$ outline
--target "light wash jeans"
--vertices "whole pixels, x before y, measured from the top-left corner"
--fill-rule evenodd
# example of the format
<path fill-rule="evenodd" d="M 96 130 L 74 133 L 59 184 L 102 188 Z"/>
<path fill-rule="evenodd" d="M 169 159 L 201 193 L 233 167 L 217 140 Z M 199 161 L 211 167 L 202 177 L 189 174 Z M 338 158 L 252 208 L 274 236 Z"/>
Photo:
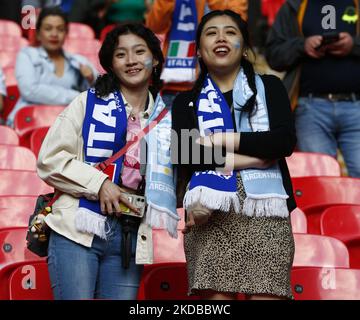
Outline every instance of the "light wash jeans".
<path fill-rule="evenodd" d="M 94 238 L 92 247 L 88 248 L 66 238 L 53 231 L 51 233 L 48 254 L 48 267 L 53 293 L 56 300 L 102 299 L 114 299 L 125 300 L 136 299 L 143 266 L 135 265 L 136 233 L 132 233 L 132 248 L 133 256 L 128 269 L 122 268 L 121 249 L 121 224 L 117 217 L 108 217 L 108 240 L 103 240 L 96 236 Z"/>
<path fill-rule="evenodd" d="M 295 111 L 296 119 L 296 128 L 299 150 L 306 152 L 315 152 L 324 153 L 336 157 L 337 147 L 341 150 L 348 170 L 349 176 L 360 178 L 360 100 L 356 101 L 341 101 L 333 102 L 326 99 L 305 97 L 298 99 L 298 106 Z"/>

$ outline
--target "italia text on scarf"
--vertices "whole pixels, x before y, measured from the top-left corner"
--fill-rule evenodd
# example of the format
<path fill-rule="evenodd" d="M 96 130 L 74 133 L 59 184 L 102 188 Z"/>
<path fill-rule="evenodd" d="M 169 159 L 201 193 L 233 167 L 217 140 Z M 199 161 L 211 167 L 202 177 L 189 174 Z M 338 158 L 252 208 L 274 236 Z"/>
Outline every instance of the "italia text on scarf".
<path fill-rule="evenodd" d="M 165 82 L 192 82 L 195 80 L 196 64 L 196 47 L 195 43 L 197 23 L 197 12 L 195 2 L 195 0 L 176 0 L 173 16 L 169 39 L 169 46 L 163 72 L 162 71 L 161 79 Z"/>
<path fill-rule="evenodd" d="M 125 106 L 120 92 L 111 93 L 107 98 L 100 98 L 96 96 L 93 89 L 89 89 L 87 98 L 85 118 L 83 123 L 84 159 L 87 164 L 94 165 L 104 161 L 120 150 L 125 146 L 126 142 L 127 118 Z M 163 201 L 164 195 L 160 190 L 156 193 L 147 191 L 152 181 L 153 175 L 151 175 L 152 166 L 151 163 L 147 165 L 147 180 L 145 194 L 149 203 L 147 217 L 147 222 L 152 226 L 160 227 L 164 225 L 166 226 L 170 235 L 176 236 L 177 223 L 179 219 L 176 210 L 176 202 L 170 197 Z M 75 224 L 78 231 L 94 234 L 106 240 L 106 233 L 105 229 L 106 215 L 101 213 L 99 201 L 92 201 L 82 197 L 79 202 L 79 207 L 76 214 L 75 220 Z M 104 171 L 115 184 L 119 183 L 124 156 L 121 156 Z M 158 130 L 158 126 L 163 126 L 170 136 L 171 124 L 171 118 L 168 114 L 149 132 L 148 136 L 156 136 Z M 167 171 L 171 179 L 166 179 L 163 182 L 167 190 L 173 190 L 175 198 L 175 189 L 173 182 L 172 171 Z M 161 112 L 164 105 L 159 102 L 155 104 L 153 113 L 150 117 L 148 123 L 155 119 L 157 115 Z M 161 152 L 170 153 L 170 149 L 165 151 L 163 148 Z M 158 210 L 150 210 L 155 206 Z M 157 101 L 162 100 L 158 97 Z M 151 148 L 147 148 L 148 152 Z M 165 185 L 169 182 L 169 186 Z M 170 164 L 167 165 L 171 168 Z"/>
<path fill-rule="evenodd" d="M 242 209 L 240 205 L 240 201 L 237 192 L 236 170 L 227 175 L 214 171 L 195 172 L 190 181 L 189 189 L 184 198 L 184 207 L 187 211 L 199 203 L 210 209 L 228 212 L 232 208 L 237 213 L 242 213 L 248 216 L 274 216 L 285 217 L 289 215 L 286 202 L 288 197 L 283 186 L 282 177 L 277 161 L 273 166 L 266 169 L 245 169 L 240 171 L 246 195 Z M 234 131 L 233 123 L 230 109 L 220 90 L 208 75 L 205 80 L 197 105 L 197 113 L 199 124 L 200 135 L 205 136 L 213 132 Z M 253 93 L 248 84 L 247 78 L 242 68 L 235 81 L 233 93 L 235 120 L 238 131 L 243 132 L 269 131 L 269 123 L 264 86 L 260 76 L 256 75 L 256 85 L 258 93 L 256 97 L 256 112 L 249 117 L 249 112 L 243 112 L 242 108 Z"/>

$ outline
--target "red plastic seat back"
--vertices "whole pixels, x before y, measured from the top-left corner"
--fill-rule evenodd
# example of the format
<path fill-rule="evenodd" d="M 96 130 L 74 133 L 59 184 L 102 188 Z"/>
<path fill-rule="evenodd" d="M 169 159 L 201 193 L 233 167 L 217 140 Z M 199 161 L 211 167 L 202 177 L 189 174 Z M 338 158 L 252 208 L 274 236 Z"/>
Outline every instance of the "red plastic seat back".
<path fill-rule="evenodd" d="M 53 188 L 49 186 L 38 177 L 37 173 L 33 171 L 17 170 L 0 170 L 0 195 L 5 196 L 39 196 L 37 195 L 53 192 Z"/>
<path fill-rule="evenodd" d="M 286 158 L 287 163 L 291 177 L 319 176 L 341 176 L 341 169 L 339 164 L 336 159 L 328 155 L 319 153 L 294 152 L 290 157 Z"/>
<path fill-rule="evenodd" d="M 360 300 L 360 269 L 328 268 L 301 268 L 292 270 L 291 277 L 292 288 L 295 300 Z"/>
<path fill-rule="evenodd" d="M 293 263 L 293 267 L 342 267 L 347 268 L 350 266 L 349 261 L 349 253 L 344 243 L 337 239 L 330 237 L 306 234 L 294 234 L 295 246 L 295 254 Z"/>
<path fill-rule="evenodd" d="M 36 171 L 36 159 L 34 153 L 30 150 L 26 148 L 20 146 L 12 145 L 0 145 L 0 169 L 27 170 Z"/>
<path fill-rule="evenodd" d="M 27 227 L 29 219 L 31 213 L 31 208 L 19 208 L 15 207 L 13 208 L 0 208 L 0 229 L 16 227 Z"/>
<path fill-rule="evenodd" d="M 65 41 L 64 45 L 64 49 L 67 51 L 74 53 L 84 55 L 86 58 L 88 54 L 92 55 L 96 54 L 97 55 L 100 49 L 101 45 L 100 41 L 96 39 L 72 39 L 70 38 Z"/>
<path fill-rule="evenodd" d="M 157 266 L 147 274 L 143 280 L 144 282 L 144 290 L 145 294 L 144 299 L 147 300 L 196 300 L 200 298 L 197 296 L 193 296 L 189 297 L 187 294 L 188 286 L 186 266 L 185 263 L 174 263 L 170 264 Z"/>
<path fill-rule="evenodd" d="M 3 51 L 12 51 L 17 53 L 20 49 L 28 45 L 29 44 L 27 39 L 21 37 L 10 35 L 2 35 L 1 37 L 0 46 L 0 50 Z"/>
<path fill-rule="evenodd" d="M 345 177 L 321 177 L 304 177 L 292 178 L 292 182 L 294 191 L 295 199 L 298 207 L 304 211 L 307 217 L 308 227 L 308 233 L 320 234 L 320 215 L 328 207 L 336 205 L 360 204 L 360 179 Z"/>
<path fill-rule="evenodd" d="M 37 128 L 42 127 L 50 127 L 55 121 L 58 116 L 65 108 L 65 106 L 35 105 L 31 105 L 33 106 L 28 106 L 21 109 L 16 113 L 14 121 L 14 127 L 16 131 L 20 138 L 20 144 L 27 147 L 30 147 L 30 136 L 32 131 Z"/>
<path fill-rule="evenodd" d="M 69 24 L 69 28 L 67 36 L 67 38 L 74 39 L 94 39 L 95 37 L 95 33 L 94 31 L 89 25 L 81 23 L 75 22 L 70 22 Z"/>
<path fill-rule="evenodd" d="M 22 33 L 21 27 L 15 22 L 10 20 L 5 20 L 1 19 L 0 22 L 0 35 L 2 36 L 7 35 L 5 36 L 9 36 L 9 35 L 17 37 L 21 37 Z"/>
<path fill-rule="evenodd" d="M 13 51 L 7 51 L 4 50 L 0 51 L 0 67 L 4 68 L 2 69 L 9 68 L 14 68 L 16 63 L 16 57 L 17 53 Z"/>
<path fill-rule="evenodd" d="M 4 103 L 3 112 L 2 116 L 4 120 L 6 120 L 8 115 L 12 111 L 20 96 L 20 93 L 17 85 L 15 84 L 7 86 L 6 91 L 7 89 L 7 95 L 8 96 L 4 97 Z"/>
<path fill-rule="evenodd" d="M 36 262 L 28 263 L 24 262 L 23 265 L 18 266 L 12 273 L 9 280 L 9 296 L 10 300 L 53 300 L 53 297 L 47 265 L 47 263 L 39 261 L 40 262 Z"/>
<path fill-rule="evenodd" d="M 43 260 L 46 258 L 41 258 L 29 251 L 26 246 L 26 239 L 27 227 L 13 227 L 15 228 L 1 229 L 0 232 L 0 244 L 1 248 L 0 253 L 0 269 L 5 266 L 12 263 L 24 261 L 37 260 Z"/>
<path fill-rule="evenodd" d="M 19 143 L 19 139 L 15 131 L 11 128 L 6 126 L 0 125 L 0 151 L 3 148 L 5 147 L 1 145 L 18 145 Z"/>
<path fill-rule="evenodd" d="M 108 33 L 116 27 L 116 24 L 112 24 L 105 26 L 101 31 L 100 36 L 100 40 L 102 43 L 105 39 L 107 34 Z"/>
<path fill-rule="evenodd" d="M 350 266 L 353 268 L 360 268 L 360 206 L 347 206 L 337 206 L 326 209 L 321 216 L 320 222 L 321 234 L 336 238 L 344 242 L 349 250 L 350 258 Z"/>
<path fill-rule="evenodd" d="M 19 210 L 28 210 L 30 215 L 34 210 L 37 199 L 37 196 L 1 196 L 0 194 L 0 208 L 5 208 Z"/>
<path fill-rule="evenodd" d="M 291 212 L 291 218 L 292 232 L 295 233 L 307 233 L 307 222 L 305 213 L 300 209 L 298 207 Z"/>
<path fill-rule="evenodd" d="M 154 229 L 152 233 L 153 239 L 153 250 L 154 264 L 158 263 L 181 262 L 185 262 L 185 258 L 183 242 L 184 234 L 178 229 L 178 239 L 171 238 L 167 231 L 162 229 Z"/>
<path fill-rule="evenodd" d="M 37 128 L 31 133 L 30 140 L 30 149 L 32 150 L 36 157 L 37 158 L 43 141 L 49 129 L 49 127 L 40 127 L 42 128 Z"/>

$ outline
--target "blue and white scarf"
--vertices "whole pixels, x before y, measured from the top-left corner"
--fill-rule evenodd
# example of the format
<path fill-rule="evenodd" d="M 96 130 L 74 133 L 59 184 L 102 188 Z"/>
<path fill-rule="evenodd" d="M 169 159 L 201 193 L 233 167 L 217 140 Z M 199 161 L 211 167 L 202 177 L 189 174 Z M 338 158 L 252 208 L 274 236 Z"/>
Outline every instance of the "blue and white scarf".
<path fill-rule="evenodd" d="M 91 165 L 95 165 L 106 160 L 126 145 L 127 118 L 126 111 L 120 92 L 111 93 L 107 98 L 100 98 L 96 96 L 94 89 L 89 89 L 87 96 L 86 109 L 82 132 L 84 144 L 84 161 Z M 82 197 L 79 202 L 79 207 L 76 214 L 75 221 L 75 225 L 78 231 L 95 234 L 101 238 L 106 240 L 106 233 L 105 229 L 106 215 L 102 214 L 99 201 L 92 201 Z M 117 185 L 120 178 L 122 165 L 124 156 L 121 156 L 103 172 L 108 174 L 110 179 Z"/>
<path fill-rule="evenodd" d="M 176 0 L 169 40 L 169 46 L 167 52 L 167 56 L 161 78 L 165 83 L 172 82 L 192 82 L 195 80 L 196 64 L 196 46 L 195 42 L 197 23 L 197 13 L 195 0 Z"/>
<path fill-rule="evenodd" d="M 177 224 L 180 219 L 176 210 L 176 178 L 173 172 L 170 153 L 171 133 L 171 112 L 167 112 L 163 119 L 152 129 L 146 137 L 147 145 L 147 162 L 145 195 L 147 199 L 148 206 L 146 214 L 146 222 L 153 227 L 164 227 L 172 237 L 177 238 Z M 148 120 L 148 124 L 155 120 L 162 110 L 166 107 L 160 95 L 158 95 L 155 102 L 154 110 Z"/>
<path fill-rule="evenodd" d="M 148 141 L 148 157 L 145 193 L 148 203 L 148 208 L 146 214 L 146 222 L 153 227 L 165 227 L 172 237 L 177 237 L 177 223 L 180 219 L 176 211 L 176 203 L 175 182 L 170 161 L 170 145 L 166 141 L 170 141 L 171 123 L 171 114 L 169 111 L 164 118 L 154 127 L 150 131 L 146 137 Z M 91 165 L 95 165 L 106 160 L 126 145 L 127 119 L 125 105 L 120 92 L 111 93 L 107 98 L 96 97 L 94 89 L 89 89 L 88 93 L 82 134 L 84 142 L 84 161 Z M 94 234 L 106 240 L 105 224 L 107 216 L 101 213 L 99 201 L 92 201 L 82 197 L 75 218 L 75 225 L 78 231 Z M 124 156 L 118 158 L 118 159 L 104 171 L 115 184 L 119 183 Z M 165 106 L 160 96 L 157 96 L 153 111 L 148 121 L 147 125 L 153 121 Z"/>
<path fill-rule="evenodd" d="M 228 212 L 232 208 L 237 213 L 242 213 L 248 216 L 270 216 L 287 217 L 289 214 L 286 202 L 288 196 L 283 186 L 282 177 L 277 161 L 273 166 L 266 169 L 245 169 L 240 172 L 246 195 L 242 209 L 240 206 L 240 201 L 237 191 L 236 170 L 226 175 L 216 171 L 195 172 L 190 181 L 189 189 L 184 198 L 184 208 L 188 210 L 199 203 L 210 209 Z M 204 136 L 214 132 L 234 131 L 230 109 L 221 92 L 211 78 L 207 75 L 197 105 L 197 113 L 199 124 L 200 135 Z M 255 113 L 249 118 L 249 112 L 242 112 L 242 108 L 253 93 L 248 84 L 247 77 L 241 69 L 235 81 L 233 92 L 233 96 L 236 124 L 238 131 L 245 132 L 270 131 L 264 86 L 260 76 L 256 75 L 256 85 L 258 93 L 256 97 L 257 107 Z"/>

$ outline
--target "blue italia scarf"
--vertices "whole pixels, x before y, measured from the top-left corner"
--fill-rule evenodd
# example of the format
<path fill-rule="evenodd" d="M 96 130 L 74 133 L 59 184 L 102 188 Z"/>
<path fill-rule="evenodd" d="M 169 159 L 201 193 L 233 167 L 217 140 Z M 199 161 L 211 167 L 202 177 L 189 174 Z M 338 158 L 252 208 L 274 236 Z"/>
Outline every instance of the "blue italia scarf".
<path fill-rule="evenodd" d="M 192 82 L 195 80 L 196 64 L 196 46 L 195 42 L 197 23 L 197 12 L 195 2 L 195 0 L 176 0 L 172 23 L 169 38 L 169 46 L 165 63 L 161 78 L 165 82 Z"/>
<path fill-rule="evenodd" d="M 226 175 L 216 171 L 195 172 L 190 181 L 189 189 L 184 198 L 184 209 L 189 210 L 199 203 L 212 210 L 218 210 L 226 212 L 233 208 L 236 213 L 242 213 L 248 216 L 272 216 L 287 217 L 289 214 L 286 202 L 288 197 L 283 186 L 282 177 L 277 161 L 273 166 L 266 169 L 245 169 L 240 172 L 246 195 L 242 209 L 237 191 L 236 170 Z M 215 132 L 234 131 L 230 109 L 221 92 L 211 78 L 207 75 L 197 105 L 197 113 L 199 124 L 200 135 L 205 136 Z M 256 74 L 256 85 L 258 93 L 256 97 L 257 106 L 256 111 L 249 119 L 249 112 L 242 112 L 242 108 L 253 93 L 248 84 L 247 77 L 241 69 L 235 81 L 233 92 L 233 98 L 237 131 L 242 132 L 270 131 L 264 86 L 260 77 Z"/>
<path fill-rule="evenodd" d="M 126 143 L 127 118 L 126 111 L 120 92 L 111 93 L 107 98 L 100 98 L 96 96 L 94 89 L 89 89 L 88 91 L 85 116 L 83 124 L 82 132 L 84 144 L 84 161 L 91 165 L 95 165 L 106 160 L 123 147 Z M 101 213 L 99 201 L 92 201 L 82 197 L 79 201 L 79 207 L 76 214 L 75 220 L 75 224 L 78 231 L 95 234 L 101 238 L 106 240 L 105 224 L 106 216 Z M 124 156 L 120 157 L 104 171 L 115 184 L 118 184 L 121 173 L 122 164 Z"/>
<path fill-rule="evenodd" d="M 146 222 L 152 227 L 164 227 L 172 237 L 177 237 L 177 224 L 180 219 L 176 211 L 176 202 L 175 183 L 170 158 L 171 115 L 169 111 L 157 125 L 153 126 L 145 137 L 148 143 L 147 154 L 147 165 L 145 194 L 148 204 L 146 215 Z M 86 109 L 82 132 L 84 143 L 84 161 L 92 166 L 104 161 L 126 145 L 127 118 L 125 106 L 120 92 L 111 93 L 107 98 L 96 97 L 94 89 L 89 89 L 87 98 Z M 106 240 L 105 224 L 107 216 L 101 213 L 99 201 L 92 201 L 82 197 L 75 218 L 75 225 L 78 231 L 94 234 Z M 119 183 L 124 155 L 109 166 L 104 171 L 115 184 Z M 158 95 L 151 115 L 146 125 L 150 126 L 165 106 L 159 94 Z"/>

